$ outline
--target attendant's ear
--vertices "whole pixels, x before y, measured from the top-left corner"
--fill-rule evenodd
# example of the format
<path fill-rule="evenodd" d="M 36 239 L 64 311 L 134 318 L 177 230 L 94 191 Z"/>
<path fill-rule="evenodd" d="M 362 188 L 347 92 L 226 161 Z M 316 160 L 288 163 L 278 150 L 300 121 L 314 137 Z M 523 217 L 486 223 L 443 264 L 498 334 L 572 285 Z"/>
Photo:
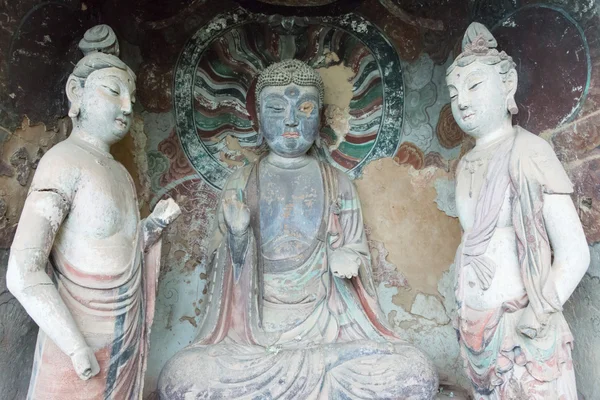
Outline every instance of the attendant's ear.
<path fill-rule="evenodd" d="M 70 108 L 68 113 L 69 117 L 73 118 L 77 118 L 79 114 L 80 110 L 81 98 L 83 90 L 81 79 L 71 75 L 68 79 L 66 86 L 66 92 L 68 99 L 70 103 Z"/>
<path fill-rule="evenodd" d="M 505 85 L 507 90 L 507 97 L 506 102 L 509 113 L 513 115 L 518 113 L 518 108 L 515 100 L 515 96 L 518 84 L 518 76 L 516 70 L 513 68 L 511 68 L 508 73 L 505 81 Z"/>

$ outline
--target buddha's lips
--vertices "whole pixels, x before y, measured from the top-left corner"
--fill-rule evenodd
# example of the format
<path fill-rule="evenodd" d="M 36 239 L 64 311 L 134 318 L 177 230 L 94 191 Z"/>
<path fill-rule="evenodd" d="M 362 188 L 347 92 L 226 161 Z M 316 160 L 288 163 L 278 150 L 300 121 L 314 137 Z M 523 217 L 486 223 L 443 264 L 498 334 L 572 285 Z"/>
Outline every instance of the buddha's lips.
<path fill-rule="evenodd" d="M 282 136 L 285 138 L 299 138 L 300 136 L 301 135 L 297 132 L 294 131 L 290 132 L 284 132 Z"/>

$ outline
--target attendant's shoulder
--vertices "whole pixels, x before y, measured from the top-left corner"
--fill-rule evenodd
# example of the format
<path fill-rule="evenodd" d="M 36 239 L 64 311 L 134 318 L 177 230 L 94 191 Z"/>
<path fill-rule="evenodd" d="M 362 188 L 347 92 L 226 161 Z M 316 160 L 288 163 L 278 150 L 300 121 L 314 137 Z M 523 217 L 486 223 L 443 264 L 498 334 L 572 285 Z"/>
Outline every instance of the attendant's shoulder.
<path fill-rule="evenodd" d="M 556 155 L 551 145 L 544 139 L 521 127 L 517 127 L 517 134 L 515 144 L 515 152 L 522 157 L 526 156 L 532 158 L 540 157 L 547 158 L 557 159 Z"/>
<path fill-rule="evenodd" d="M 517 176 L 515 171 L 521 171 L 527 179 L 532 179 L 538 182 L 542 186 L 544 193 L 572 193 L 573 189 L 572 184 L 561 163 L 557 157 L 551 145 L 544 139 L 518 126 L 518 130 L 514 145 L 511 163 L 513 176 Z"/>
<path fill-rule="evenodd" d="M 65 197 L 71 199 L 81 174 L 81 166 L 85 161 L 85 156 L 80 148 L 67 139 L 52 147 L 41 159 L 36 169 L 29 192 L 34 191 L 49 190 L 57 192 Z"/>

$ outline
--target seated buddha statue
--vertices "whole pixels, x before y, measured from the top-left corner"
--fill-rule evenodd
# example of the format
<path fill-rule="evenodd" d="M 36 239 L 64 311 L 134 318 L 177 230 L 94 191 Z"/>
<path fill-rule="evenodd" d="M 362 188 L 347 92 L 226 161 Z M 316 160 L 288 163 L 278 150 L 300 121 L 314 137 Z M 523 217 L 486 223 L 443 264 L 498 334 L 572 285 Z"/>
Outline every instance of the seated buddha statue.
<path fill-rule="evenodd" d="M 258 78 L 256 92 L 260 142 L 265 141 L 271 151 L 258 161 L 235 171 L 229 178 L 222 193 L 210 261 L 206 312 L 200 332 L 192 344 L 175 355 L 163 368 L 158 382 L 160 399 L 178 400 L 205 398 L 228 399 L 432 399 L 437 389 L 438 379 L 434 366 L 422 352 L 398 337 L 387 325 L 378 304 L 359 199 L 356 190 L 347 175 L 311 155 L 309 151 L 318 137 L 324 86 L 321 78 L 315 70 L 299 60 L 287 60 L 267 67 Z"/>

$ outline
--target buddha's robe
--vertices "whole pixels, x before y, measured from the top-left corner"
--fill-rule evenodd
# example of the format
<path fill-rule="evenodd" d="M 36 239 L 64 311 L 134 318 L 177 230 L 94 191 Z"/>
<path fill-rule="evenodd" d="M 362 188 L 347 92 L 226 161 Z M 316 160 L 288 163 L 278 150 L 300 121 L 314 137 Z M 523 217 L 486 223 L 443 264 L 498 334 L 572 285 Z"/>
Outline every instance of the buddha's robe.
<path fill-rule="evenodd" d="M 542 213 L 544 194 L 570 194 L 573 190 L 572 184 L 550 146 L 542 139 L 518 127 L 516 136 L 500 144 L 489 162 L 486 179 L 478 198 L 474 226 L 465 232 L 456 256 L 458 316 L 457 323 L 460 339 L 461 354 L 477 400 L 519 398 L 537 400 L 577 400 L 577 394 L 571 353 L 573 337 L 563 315 L 554 284 L 549 278 L 552 266 L 550 245 Z M 498 308 L 486 310 L 476 310 L 464 304 L 465 268 L 473 268 L 480 287 L 486 291 L 497 272 L 495 262 L 486 256 L 486 251 L 496 229 L 500 212 L 510 206 L 521 275 L 526 292 L 522 298 L 508 299 Z M 523 323 L 536 328 L 546 325 L 546 334 L 532 339 L 520 333 L 518 327 Z M 535 316 L 534 320 L 522 322 L 521 318 L 527 306 L 532 308 Z M 508 190 L 511 196 L 504 196 Z"/>
<path fill-rule="evenodd" d="M 397 337 L 386 325 L 378 305 L 370 267 L 370 257 L 357 193 L 346 175 L 327 165 L 319 163 L 324 204 L 315 239 L 300 255 L 287 259 L 264 257 L 265 247 L 260 245 L 260 207 L 265 201 L 258 196 L 259 178 L 257 164 L 237 171 L 228 180 L 223 196 L 241 191 L 251 213 L 250 235 L 244 263 L 234 267 L 221 209 L 216 236 L 216 247 L 212 257 L 205 321 L 195 342 L 172 358 L 163 369 L 159 381 L 160 399 L 178 400 L 202 398 L 235 399 L 432 399 L 437 387 L 437 377 L 434 367 L 420 351 Z M 358 277 L 350 279 L 334 277 L 327 263 L 334 252 L 346 252 L 360 264 Z"/>

